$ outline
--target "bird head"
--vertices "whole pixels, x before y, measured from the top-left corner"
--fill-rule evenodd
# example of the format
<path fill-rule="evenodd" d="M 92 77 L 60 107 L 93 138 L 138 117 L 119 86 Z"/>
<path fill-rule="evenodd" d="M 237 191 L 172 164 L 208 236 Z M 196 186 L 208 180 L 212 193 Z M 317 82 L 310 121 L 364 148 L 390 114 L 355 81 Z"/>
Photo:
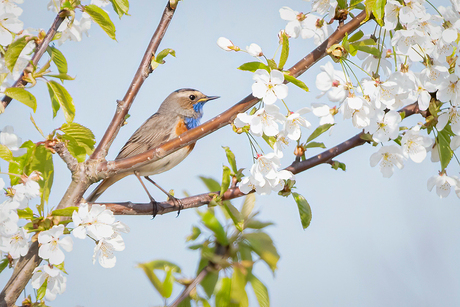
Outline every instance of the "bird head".
<path fill-rule="evenodd" d="M 175 91 L 168 96 L 162 104 L 158 112 L 160 113 L 165 112 L 173 112 L 185 117 L 188 118 L 200 119 L 203 114 L 203 105 L 208 101 L 213 100 L 219 98 L 219 96 L 207 96 L 199 91 L 198 90 L 185 88 L 186 89 L 180 89 Z"/>

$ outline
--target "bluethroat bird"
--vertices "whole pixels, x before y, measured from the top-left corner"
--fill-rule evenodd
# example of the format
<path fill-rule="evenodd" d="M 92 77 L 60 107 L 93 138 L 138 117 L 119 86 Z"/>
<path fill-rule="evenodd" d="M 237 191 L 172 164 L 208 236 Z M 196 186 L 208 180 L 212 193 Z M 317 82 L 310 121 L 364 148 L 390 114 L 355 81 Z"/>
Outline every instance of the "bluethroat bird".
<path fill-rule="evenodd" d="M 154 148 L 180 135 L 188 130 L 198 126 L 203 115 L 203 107 L 206 102 L 212 100 L 219 98 L 219 96 L 207 96 L 197 90 L 185 88 L 177 90 L 170 94 L 163 102 L 156 113 L 152 115 L 148 120 L 137 129 L 124 146 L 119 153 L 116 159 L 120 159 L 130 157 L 145 152 L 150 149 Z M 178 150 L 158 160 L 142 166 L 132 172 L 121 173 L 103 180 L 89 196 L 86 200 L 88 202 L 93 202 L 108 188 L 116 182 L 125 177 L 134 173 L 138 178 L 149 197 L 154 207 L 153 215 L 155 216 L 158 211 L 155 201 L 146 188 L 139 176 L 143 176 L 175 201 L 179 201 L 164 190 L 152 180 L 148 176 L 161 173 L 169 170 L 177 165 L 188 156 L 196 144 L 193 143 Z M 181 206 L 179 202 L 179 213 Z"/>

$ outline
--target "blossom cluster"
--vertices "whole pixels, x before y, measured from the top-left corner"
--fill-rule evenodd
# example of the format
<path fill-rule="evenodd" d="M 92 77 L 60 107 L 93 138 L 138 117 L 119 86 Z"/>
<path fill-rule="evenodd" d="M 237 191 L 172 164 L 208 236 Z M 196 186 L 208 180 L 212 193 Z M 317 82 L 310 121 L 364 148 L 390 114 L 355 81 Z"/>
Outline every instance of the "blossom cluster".
<path fill-rule="evenodd" d="M 85 202 L 78 210 L 73 212 L 72 218 L 75 228 L 71 229 L 61 224 L 53 225 L 50 229 L 38 232 L 37 239 L 39 245 L 38 256 L 48 262 L 36 268 L 33 275 L 31 283 L 33 288 L 38 289 L 46 286 L 44 297 L 49 301 L 54 300 L 58 294 L 62 294 L 66 288 L 66 278 L 63 271 L 65 256 L 63 250 L 69 252 L 74 248 L 72 238 L 68 235 L 71 230 L 74 237 L 82 239 L 90 236 L 96 243 L 93 258 L 93 264 L 97 259 L 104 268 L 110 268 L 115 265 L 116 259 L 112 252 L 124 250 L 125 246 L 120 233 L 129 231 L 128 227 L 115 219 L 111 211 L 100 205 L 93 205 L 90 210 Z M 20 222 L 18 210 L 25 212 L 33 212 L 29 207 L 29 201 L 41 196 L 39 181 L 43 179 L 38 172 L 34 171 L 28 176 L 22 175 L 18 184 L 5 188 L 5 181 L 0 177 L 0 190 L 5 190 L 7 198 L 0 206 L 0 252 L 8 255 L 9 262 L 13 265 L 22 256 L 27 255 L 31 242 L 31 235 L 25 227 L 20 227 Z M 0 133 L 0 145 L 5 146 L 12 152 L 14 157 L 19 157 L 25 154 L 25 149 L 21 148 L 22 139 L 14 133 L 13 127 L 7 125 Z"/>
<path fill-rule="evenodd" d="M 279 158 L 283 157 L 283 150 L 290 141 L 298 141 L 301 136 L 301 127 L 310 128 L 310 123 L 301 116 L 310 111 L 319 118 L 321 125 L 335 123 L 335 115 L 339 113 L 346 119 L 350 119 L 353 125 L 371 136 L 373 141 L 384 145 L 370 157 L 371 166 L 379 166 L 384 177 L 391 177 L 396 168 L 402 169 L 406 160 L 421 163 L 430 151 L 433 162 L 440 162 L 437 134 L 444 130 L 449 132 L 449 142 L 452 152 L 460 146 L 460 68 L 458 43 L 460 31 L 460 5 L 452 0 L 452 7 L 438 7 L 435 14 L 430 14 L 423 1 L 415 0 L 394 1 L 388 0 L 384 8 L 385 12 L 379 37 L 363 36 L 362 43 L 368 45 L 355 53 L 361 61 L 361 71 L 352 74 L 351 60 L 346 48 L 340 46 L 339 53 L 330 52 L 335 61 L 341 63 L 341 69 L 335 69 L 333 62 L 327 62 L 316 77 L 316 86 L 321 93 L 319 97 L 327 97 L 331 103 L 313 103 L 308 107 L 284 115 L 275 103 L 287 97 L 288 89 L 284 83 L 284 73 L 274 68 L 255 70 L 253 79 L 252 94 L 263 101 L 261 107 L 249 114 L 243 113 L 238 115 L 234 123 L 237 128 L 245 127 L 254 136 L 274 137 L 276 141 L 273 145 L 274 153 L 258 155 L 248 177 L 243 178 L 241 185 L 242 191 L 248 192 L 254 189 L 261 194 L 267 194 L 280 188 L 271 181 L 278 183 L 289 176 L 279 174 Z M 292 38 L 313 39 L 315 45 L 321 44 L 332 32 L 329 22 L 324 19 L 327 15 L 330 21 L 337 13 L 338 1 L 327 1 L 313 0 L 311 12 L 306 14 L 287 7 L 280 8 L 280 17 L 288 23 L 283 32 Z M 435 123 L 418 123 L 412 127 L 402 127 L 403 114 L 399 114 L 397 110 L 416 102 L 420 111 L 434 112 Z M 441 198 L 448 195 L 452 187 L 460 198 L 460 183 L 457 176 L 449 176 L 444 168 L 428 181 L 429 191 L 436 185 L 438 194 Z M 218 45 L 225 50 L 241 51 L 229 40 L 220 37 Z M 252 44 L 245 49 L 251 56 L 260 57 L 264 54 L 258 45 Z M 358 79 L 357 74 L 364 75 Z"/>

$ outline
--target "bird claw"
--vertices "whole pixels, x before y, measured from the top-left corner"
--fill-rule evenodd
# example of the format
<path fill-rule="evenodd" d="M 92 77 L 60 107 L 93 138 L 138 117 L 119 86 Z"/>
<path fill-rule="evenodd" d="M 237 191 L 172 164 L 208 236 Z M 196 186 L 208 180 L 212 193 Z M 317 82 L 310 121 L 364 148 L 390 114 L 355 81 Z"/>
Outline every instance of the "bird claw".
<path fill-rule="evenodd" d="M 171 200 L 174 204 L 175 208 L 177 205 L 178 209 L 177 216 L 176 216 L 177 218 L 180 214 L 180 212 L 183 208 L 183 204 L 181 200 L 177 198 L 170 194 L 168 194 L 168 200 Z"/>
<path fill-rule="evenodd" d="M 152 204 L 153 208 L 152 219 L 154 219 L 158 213 L 159 211 L 159 204 L 155 199 L 151 198 L 150 199 L 150 203 Z"/>

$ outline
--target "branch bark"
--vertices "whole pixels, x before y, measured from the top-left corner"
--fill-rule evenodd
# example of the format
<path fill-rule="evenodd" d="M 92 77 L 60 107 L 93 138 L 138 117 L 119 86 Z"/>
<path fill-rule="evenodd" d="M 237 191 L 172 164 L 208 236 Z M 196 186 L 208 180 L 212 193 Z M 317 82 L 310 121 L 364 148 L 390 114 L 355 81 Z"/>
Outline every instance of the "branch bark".
<path fill-rule="evenodd" d="M 182 134 L 178 137 L 146 152 L 132 157 L 113 161 L 105 161 L 98 164 L 95 175 L 96 179 L 103 179 L 119 173 L 130 171 L 145 164 L 156 161 L 181 148 L 195 142 L 200 139 L 229 124 L 234 120 L 238 113 L 245 112 L 260 100 L 250 94 L 232 107 L 214 118 L 203 124 Z M 363 11 L 349 22 L 338 29 L 323 43 L 289 69 L 290 74 L 295 77 L 299 76 L 321 59 L 327 55 L 326 50 L 331 46 L 338 43 L 342 40 L 346 33 L 350 34 L 361 26 L 361 25 L 367 14 Z"/>
<path fill-rule="evenodd" d="M 347 151 L 366 143 L 362 136 L 365 132 L 361 132 L 347 140 L 319 154 L 300 162 L 294 162 L 289 166 L 285 168 L 295 174 L 300 173 L 321 164 L 328 163 L 337 156 Z M 104 205 L 116 215 L 151 215 L 153 212 L 152 204 L 148 203 L 116 202 L 118 203 L 97 203 Z M 206 193 L 179 199 L 183 206 L 181 210 L 199 207 L 210 203 L 214 194 L 219 195 L 219 191 Z M 160 215 L 179 210 L 173 201 L 157 203 L 161 206 L 157 214 Z M 222 200 L 229 200 L 246 195 L 239 190 L 238 186 L 227 190 L 222 196 Z M 421 112 L 418 107 L 418 103 L 416 102 L 399 110 L 400 113 L 405 112 L 405 118 Z"/>
<path fill-rule="evenodd" d="M 52 40 L 56 34 L 57 30 L 66 16 L 62 10 L 57 15 L 53 23 L 47 33 L 42 42 L 38 47 L 31 60 L 31 63 L 28 64 L 19 78 L 13 85 L 12 87 L 24 87 L 28 82 L 23 79 L 24 75 L 24 71 L 31 71 L 33 68 L 33 66 L 36 66 L 46 50 L 49 44 Z M 5 109 L 13 99 L 7 96 L 4 96 L 1 102 Z"/>
<path fill-rule="evenodd" d="M 63 148 L 60 154 L 72 172 L 72 181 L 56 209 L 61 209 L 79 203 L 83 194 L 92 183 L 88 177 L 87 170 L 92 168 L 90 166 L 96 164 L 96 159 L 103 159 L 120 128 L 125 116 L 133 102 L 135 97 L 144 81 L 151 72 L 150 65 L 150 60 L 153 54 L 157 49 L 173 16 L 175 9 L 170 9 L 169 0 L 160 22 L 152 38 L 138 70 L 125 96 L 123 101 L 119 103 L 116 113 L 111 123 L 99 145 L 93 154 L 87 162 L 75 165 L 73 160 L 64 158 L 65 152 Z M 27 255 L 20 258 L 10 279 L 0 295 L 0 307 L 13 306 L 21 293 L 31 278 L 34 269 L 40 264 L 42 259 L 38 257 L 38 243 L 34 242 Z M 64 17 L 61 18 L 59 13 L 51 28 L 36 53 L 32 58 L 32 62 L 36 65 L 54 36 Z M 21 78 L 16 82 L 14 86 L 25 85 L 21 74 Z M 6 97 L 1 102 L 8 105 L 12 98 Z"/>
<path fill-rule="evenodd" d="M 122 101 L 118 101 L 118 105 L 117 110 L 103 137 L 94 151 L 89 160 L 99 160 L 105 158 L 113 141 L 117 135 L 134 100 L 141 87 L 146 79 L 152 71 L 150 64 L 152 57 L 157 50 L 160 43 L 163 38 L 175 12 L 176 7 L 172 8 L 170 6 L 170 2 L 168 1 L 158 26 L 151 40 L 135 75 Z"/>

